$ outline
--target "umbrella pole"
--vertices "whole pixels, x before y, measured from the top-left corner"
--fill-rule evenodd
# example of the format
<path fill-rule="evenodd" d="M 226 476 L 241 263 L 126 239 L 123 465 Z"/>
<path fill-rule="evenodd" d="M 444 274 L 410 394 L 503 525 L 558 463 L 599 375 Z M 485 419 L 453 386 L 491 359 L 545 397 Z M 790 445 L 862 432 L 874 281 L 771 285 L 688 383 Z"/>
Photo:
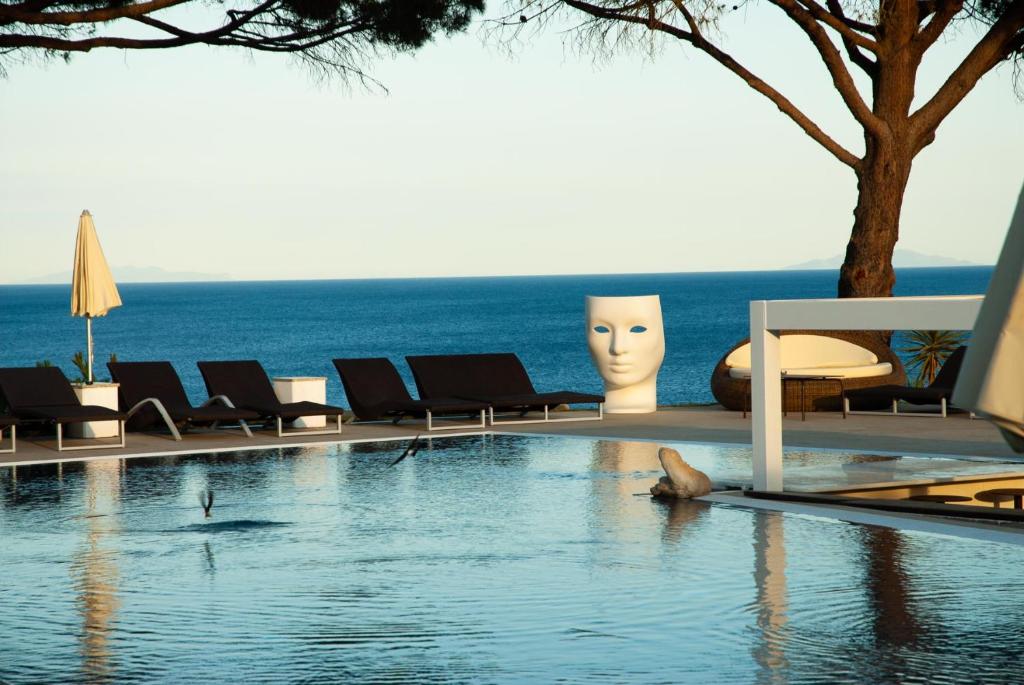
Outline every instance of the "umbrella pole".
<path fill-rule="evenodd" d="M 92 316 L 86 316 L 87 328 L 87 366 L 88 370 L 87 379 L 87 384 L 93 384 L 93 344 L 91 320 Z"/>

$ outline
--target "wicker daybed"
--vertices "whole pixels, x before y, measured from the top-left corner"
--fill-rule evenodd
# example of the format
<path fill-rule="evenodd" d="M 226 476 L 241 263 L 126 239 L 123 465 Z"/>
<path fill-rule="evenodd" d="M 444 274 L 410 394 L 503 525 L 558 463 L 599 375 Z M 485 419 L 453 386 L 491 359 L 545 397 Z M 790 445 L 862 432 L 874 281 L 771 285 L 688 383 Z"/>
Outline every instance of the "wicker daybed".
<path fill-rule="evenodd" d="M 822 336 L 849 342 L 873 354 L 882 375 L 854 375 L 843 379 L 843 385 L 846 390 L 884 385 L 906 385 L 906 376 L 900 359 L 881 339 L 877 332 L 865 331 L 794 331 L 781 331 L 781 336 L 798 335 Z M 804 408 L 808 411 L 842 411 L 838 382 L 831 380 L 809 380 L 801 383 L 783 383 L 783 407 L 785 411 L 801 411 L 801 392 L 804 398 Z M 736 344 L 717 363 L 711 376 L 711 390 L 716 400 L 726 409 L 737 411 L 749 409 L 750 401 L 750 377 L 736 374 L 727 362 L 731 354 L 749 343 L 749 338 Z M 875 400 L 865 399 L 853 403 L 852 409 L 880 409 L 889 404 Z M 821 366 L 821 375 L 832 375 L 833 370 L 828 366 Z M 805 376 L 809 370 L 801 368 L 799 372 Z"/>

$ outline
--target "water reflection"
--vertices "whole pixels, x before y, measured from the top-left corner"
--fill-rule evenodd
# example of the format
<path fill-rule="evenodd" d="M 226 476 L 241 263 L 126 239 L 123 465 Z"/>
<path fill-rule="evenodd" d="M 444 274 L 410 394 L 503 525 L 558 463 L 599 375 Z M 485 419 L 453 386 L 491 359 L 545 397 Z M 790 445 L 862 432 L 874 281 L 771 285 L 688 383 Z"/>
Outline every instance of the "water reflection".
<path fill-rule="evenodd" d="M 786 555 L 783 514 L 776 512 L 762 512 L 754 516 L 754 577 L 756 592 L 756 638 L 752 646 L 752 654 L 759 668 L 757 682 L 774 685 L 781 685 L 788 682 L 788 661 L 785 654 L 786 632 L 788 621 L 788 607 L 786 569 Z"/>
<path fill-rule="evenodd" d="M 82 674 L 90 681 L 107 680 L 112 673 L 110 637 L 120 604 L 118 596 L 119 572 L 117 551 L 113 544 L 115 537 L 120 531 L 117 514 L 120 506 L 122 478 L 121 460 L 115 459 L 89 461 L 85 465 L 84 512 L 86 519 L 86 541 L 75 554 L 71 566 L 73 585 L 76 591 L 76 604 L 81 617 L 82 628 L 79 636 Z"/>
<path fill-rule="evenodd" d="M 657 457 L 658 444 L 654 443 L 598 441 L 592 445 L 590 469 L 594 475 L 589 479 L 590 503 L 588 520 L 594 534 L 601 539 L 619 540 L 624 545 L 633 539 L 635 529 L 651 516 L 651 508 L 638 506 L 640 499 L 633 495 L 642 495 L 654 480 L 639 478 L 640 474 L 660 467 Z M 618 552 L 615 548 L 602 550 L 604 556 L 612 557 Z M 648 552 L 653 554 L 656 550 L 652 548 Z"/>
<path fill-rule="evenodd" d="M 663 499 L 656 502 L 667 510 L 661 536 L 663 543 L 679 543 L 687 529 L 692 529 L 699 524 L 709 513 L 711 505 L 705 502 L 683 499 Z"/>
<path fill-rule="evenodd" d="M 204 569 L 207 576 L 211 579 L 216 575 L 216 567 L 214 554 L 209 541 L 203 542 L 202 554 L 203 552 Z"/>
<path fill-rule="evenodd" d="M 913 597 L 911 581 L 906 569 L 906 541 L 900 531 L 879 527 L 865 527 L 860 530 L 860 537 L 863 547 L 864 580 L 867 596 L 868 609 L 871 615 L 875 648 L 887 655 L 877 666 L 881 671 L 877 677 L 898 680 L 907 668 L 905 654 L 917 651 L 926 636 L 919 609 Z"/>

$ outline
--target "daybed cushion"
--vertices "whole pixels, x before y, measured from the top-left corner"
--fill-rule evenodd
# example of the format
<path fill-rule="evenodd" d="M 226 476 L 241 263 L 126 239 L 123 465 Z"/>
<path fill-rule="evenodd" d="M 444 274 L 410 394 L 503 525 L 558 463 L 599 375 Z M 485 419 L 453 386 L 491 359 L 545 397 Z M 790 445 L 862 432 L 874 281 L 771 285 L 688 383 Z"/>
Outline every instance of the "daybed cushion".
<path fill-rule="evenodd" d="M 832 376 L 846 378 L 853 378 L 883 376 L 892 373 L 892 366 L 888 361 L 874 364 L 844 367 L 810 367 L 782 368 L 782 374 L 793 376 Z M 729 369 L 729 375 L 734 378 L 750 378 L 752 370 L 748 367 L 734 367 Z"/>
<path fill-rule="evenodd" d="M 824 336 L 804 334 L 784 335 L 780 339 L 780 367 L 785 375 L 819 375 L 840 376 L 846 378 L 883 376 L 892 373 L 892 365 L 887 362 L 879 363 L 877 356 L 868 349 L 841 339 Z M 751 374 L 751 345 L 747 343 L 737 348 L 726 357 L 725 364 L 730 367 L 729 376 L 736 378 L 748 378 Z"/>

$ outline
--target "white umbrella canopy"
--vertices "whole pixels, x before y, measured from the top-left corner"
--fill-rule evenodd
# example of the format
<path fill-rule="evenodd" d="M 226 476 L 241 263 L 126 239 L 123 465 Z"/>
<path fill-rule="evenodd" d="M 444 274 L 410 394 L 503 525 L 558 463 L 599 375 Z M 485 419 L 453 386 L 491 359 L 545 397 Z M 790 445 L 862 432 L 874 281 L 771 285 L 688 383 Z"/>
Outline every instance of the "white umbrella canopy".
<path fill-rule="evenodd" d="M 965 359 L 956 384 L 952 400 L 955 405 L 973 410 L 991 421 L 1000 428 L 1007 441 L 1016 452 L 1024 452 L 1024 186 L 1021 192 L 1003 247 L 975 325 Z"/>
<path fill-rule="evenodd" d="M 93 350 L 91 323 L 93 317 L 104 316 L 109 310 L 122 304 L 118 291 L 100 245 L 90 211 L 84 210 L 79 220 L 72 279 L 71 312 L 73 316 L 85 316 L 87 323 L 87 351 L 88 367 L 87 382 L 92 384 Z"/>

